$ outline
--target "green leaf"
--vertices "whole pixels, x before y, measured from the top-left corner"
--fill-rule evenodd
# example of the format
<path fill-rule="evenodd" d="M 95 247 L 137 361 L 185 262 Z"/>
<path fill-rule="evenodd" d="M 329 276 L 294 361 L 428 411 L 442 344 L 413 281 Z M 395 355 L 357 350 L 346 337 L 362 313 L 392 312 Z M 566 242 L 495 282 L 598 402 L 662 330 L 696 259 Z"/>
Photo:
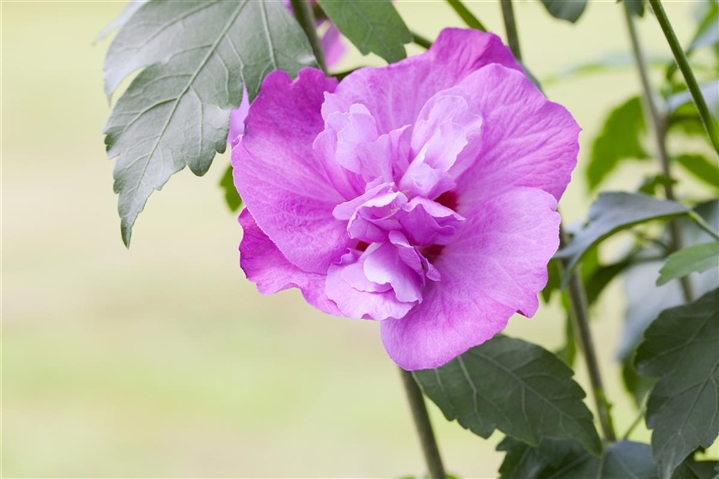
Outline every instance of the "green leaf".
<path fill-rule="evenodd" d="M 573 23 L 577 21 L 585 10 L 587 2 L 586 0 L 575 0 L 571 1 L 561 0 L 541 0 L 548 12 L 555 18 L 565 20 Z"/>
<path fill-rule="evenodd" d="M 645 120 L 640 97 L 633 97 L 611 111 L 604 123 L 602 131 L 595 140 L 591 150 L 589 163 L 586 172 L 586 176 L 590 190 L 594 190 L 619 164 L 624 159 L 646 159 L 650 157 L 641 145 L 640 138 L 646 129 Z"/>
<path fill-rule="evenodd" d="M 702 272 L 715 267 L 719 266 L 719 241 L 694 245 L 683 249 L 672 254 L 668 257 L 666 262 L 660 271 L 660 275 L 656 282 L 658 287 L 674 279 L 683 277 L 694 272 Z"/>
<path fill-rule="evenodd" d="M 638 192 L 648 195 L 655 196 L 656 194 L 656 188 L 660 186 L 664 187 L 668 185 L 673 185 L 677 183 L 677 181 L 663 174 L 657 174 L 645 178 L 641 186 L 639 187 Z"/>
<path fill-rule="evenodd" d="M 375 53 L 390 63 L 396 62 L 406 57 L 405 44 L 412 42 L 412 35 L 390 0 L 375 0 L 371 1 L 353 0 L 318 0 L 320 5 L 329 18 L 346 37 L 365 55 L 371 52 Z"/>
<path fill-rule="evenodd" d="M 652 456 L 650 447 L 645 444 L 625 440 L 610 444 L 601 458 L 593 457 L 585 453 L 584 459 L 580 458 L 575 459 L 574 463 L 569 464 L 552 477 L 552 479 L 576 479 L 581 478 L 614 479 L 636 478 L 647 479 L 658 479 L 656 466 Z"/>
<path fill-rule="evenodd" d="M 457 419 L 460 425 L 485 438 L 489 437 L 495 429 L 535 446 L 543 436 L 575 439 L 594 454 L 601 453 L 601 444 L 592 420 L 592 415 L 583 402 L 584 392 L 571 378 L 573 372 L 565 363 L 550 352 L 536 345 L 517 339 L 499 336 L 471 349 L 440 368 L 413 372 L 424 392 L 442 411 L 448 420 Z"/>
<path fill-rule="evenodd" d="M 534 447 L 510 437 L 505 437 L 497 446 L 497 451 L 507 452 L 499 470 L 500 479 L 536 479 L 549 477 L 578 458 L 585 459 L 592 456 L 585 451 L 580 444 L 575 441 L 563 439 L 542 438 L 538 446 Z"/>
<path fill-rule="evenodd" d="M 635 361 L 639 375 L 660 378 L 648 397 L 646 419 L 648 428 L 653 430 L 652 439 L 652 450 L 662 478 L 670 477 L 675 468 L 698 447 L 709 447 L 719 435 L 719 325 L 719 289 L 714 289 L 693 302 L 663 311 L 645 332 L 645 340 L 638 348 Z"/>
<path fill-rule="evenodd" d="M 232 212 L 239 210 L 242 204 L 242 200 L 239 195 L 235 187 L 233 177 L 233 170 L 230 164 L 227 168 L 220 181 L 219 186 L 224 190 L 226 203 Z"/>
<path fill-rule="evenodd" d="M 555 257 L 567 259 L 568 261 L 563 282 L 565 284 L 574 268 L 590 250 L 603 240 L 617 232 L 646 221 L 670 218 L 688 214 L 690 210 L 684 206 L 673 201 L 655 199 L 647 195 L 618 192 L 601 193 L 598 198 L 590 208 L 587 225 L 580 231 L 576 233 L 569 244 L 558 252 Z"/>
<path fill-rule="evenodd" d="M 180 2 L 153 0 L 141 7 L 124 25 L 111 44 L 105 63 L 105 82 L 108 95 L 114 91 L 122 79 L 135 70 L 146 67 L 132 82 L 115 106 L 105 128 L 108 157 L 117 157 L 114 170 L 115 192 L 119 194 L 119 208 L 123 241 L 129 246 L 132 227 L 151 193 L 164 185 L 171 175 L 187 166 L 198 176 L 207 171 L 216 152 L 225 151 L 231 109 L 239 106 L 244 83 L 251 98 L 255 96 L 265 75 L 276 68 L 294 75 L 303 67 L 314 64 L 314 58 L 304 33 L 281 2 L 261 1 L 209 1 L 193 0 Z"/>
<path fill-rule="evenodd" d="M 508 452 L 500 469 L 500 479 L 617 479 L 633 478 L 654 479 L 658 477 L 649 445 L 624 440 L 609 445 L 600 458 L 583 451 L 574 441 L 543 439 L 538 447 L 532 447 L 508 438 L 501 442 L 497 449 Z"/>
<path fill-rule="evenodd" d="M 695 177 L 716 188 L 719 188 L 719 167 L 717 167 L 716 163 L 708 160 L 705 156 L 698 154 L 682 154 L 676 158 L 676 162 L 680 164 L 685 169 Z"/>

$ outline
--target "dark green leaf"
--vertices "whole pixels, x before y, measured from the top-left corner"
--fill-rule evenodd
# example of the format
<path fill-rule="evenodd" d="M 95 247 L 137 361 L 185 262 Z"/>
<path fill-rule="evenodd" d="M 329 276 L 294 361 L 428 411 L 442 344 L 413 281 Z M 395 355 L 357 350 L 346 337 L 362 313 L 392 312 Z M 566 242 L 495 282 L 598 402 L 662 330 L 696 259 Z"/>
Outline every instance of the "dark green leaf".
<path fill-rule="evenodd" d="M 622 160 L 629 159 L 643 159 L 650 158 L 640 143 L 641 136 L 646 129 L 644 115 L 641 102 L 639 97 L 633 97 L 612 111 L 611 111 L 604 123 L 602 131 L 593 144 L 586 173 L 589 189 L 593 190 L 617 167 Z"/>
<path fill-rule="evenodd" d="M 646 330 L 644 342 L 638 348 L 635 360 L 638 372 L 644 376 L 660 378 L 648 397 L 646 419 L 648 428 L 653 429 L 652 440 L 652 450 L 662 477 L 670 477 L 675 468 L 698 447 L 709 447 L 719 434 L 719 289 L 714 289 L 693 302 L 663 311 L 659 316 Z"/>
<path fill-rule="evenodd" d="M 232 212 L 238 211 L 242 204 L 242 201 L 235 187 L 233 179 L 233 170 L 231 165 L 227 167 L 227 168 L 220 181 L 219 186 L 224 190 L 226 203 Z"/>
<path fill-rule="evenodd" d="M 678 163 L 695 177 L 716 188 L 719 188 L 719 167 L 717 167 L 716 162 L 712 162 L 702 155 L 698 154 L 682 154 L 676 158 L 677 163 Z"/>
<path fill-rule="evenodd" d="M 469 350 L 442 367 L 432 370 L 415 371 L 414 375 L 426 395 L 435 402 L 449 420 L 457 419 L 462 426 L 483 437 L 489 437 L 496 428 L 509 435 L 525 442 L 536 445 L 543 436 L 575 439 L 592 452 L 598 454 L 601 450 L 601 445 L 589 411 L 583 402 L 584 392 L 571 378 L 573 372 L 564 362 L 548 351 L 536 345 L 517 339 L 499 336 Z"/>
<path fill-rule="evenodd" d="M 568 260 L 563 283 L 567 280 L 572 270 L 588 251 L 604 239 L 619 231 L 650 220 L 665 219 L 688 214 L 690 210 L 681 204 L 672 201 L 656 199 L 646 195 L 617 192 L 600 194 L 598 199 L 592 204 L 589 212 L 587 225 L 580 231 L 576 233 L 569 244 L 558 252 L 555 257 L 564 258 Z"/>
<path fill-rule="evenodd" d="M 133 71 L 146 67 L 134 80 L 116 104 L 105 128 L 108 157 L 118 157 L 114 168 L 115 190 L 118 194 L 123 241 L 129 245 L 132 226 L 153 190 L 160 189 L 172 174 L 187 166 L 198 176 L 207 171 L 216 152 L 225 151 L 231 109 L 239 106 L 244 83 L 251 98 L 255 96 L 265 75 L 276 68 L 294 75 L 301 68 L 315 63 L 306 36 L 281 2 L 259 1 L 208 1 L 194 0 L 179 2 L 153 0 L 141 7 L 124 25 L 111 44 L 105 63 L 106 93 L 111 94 L 123 78 Z"/>
<path fill-rule="evenodd" d="M 630 257 L 616 263 L 599 267 L 588 280 L 585 280 L 585 288 L 588 305 L 593 305 L 598 299 L 601 293 L 611 282 L 614 279 L 621 274 L 630 266 L 634 263 L 634 259 Z"/>
<path fill-rule="evenodd" d="M 658 287 L 665 284 L 671 280 L 683 277 L 694 272 L 702 272 L 715 267 L 719 266 L 719 241 L 694 245 L 683 249 L 672 254 L 668 257 L 666 262 L 660 271 L 660 275 L 656 283 Z"/>
<path fill-rule="evenodd" d="M 506 437 L 497 445 L 497 450 L 506 452 L 505 458 L 499 470 L 501 479 L 545 479 L 558 471 L 578 458 L 585 459 L 592 456 L 585 451 L 580 444 L 575 441 L 563 439 L 542 438 L 538 446 L 534 447 L 510 437 Z"/>
<path fill-rule="evenodd" d="M 587 2 L 586 0 L 575 0 L 571 1 L 561 0 L 541 0 L 548 12 L 554 17 L 559 19 L 566 20 L 573 23 L 577 21 L 585 10 Z"/>
<path fill-rule="evenodd" d="M 390 0 L 375 0 L 371 1 L 353 0 L 317 0 L 327 15 L 342 33 L 365 55 L 371 52 L 375 53 L 390 63 L 398 61 L 406 57 L 404 45 L 413 41 L 412 35 Z"/>
<path fill-rule="evenodd" d="M 624 440 L 614 443 L 609 446 L 601 458 L 593 457 L 585 453 L 584 460 L 578 458 L 572 463 L 567 465 L 557 473 L 551 476 L 552 479 L 586 479 L 590 478 L 603 479 L 658 479 L 656 466 L 651 453 L 649 445 Z"/>
<path fill-rule="evenodd" d="M 583 450 L 573 441 L 543 439 L 539 446 L 535 448 L 508 438 L 498 445 L 498 450 L 508 451 L 500 470 L 501 479 L 657 479 L 656 466 L 652 458 L 649 445 L 628 441 L 619 441 L 608 446 L 602 457 L 596 457 Z"/>
<path fill-rule="evenodd" d="M 545 287 L 541 292 L 541 296 L 545 303 L 548 303 L 551 299 L 553 292 L 559 290 L 560 282 L 561 275 L 559 269 L 558 260 L 552 259 L 548 264 L 548 279 L 547 283 Z"/>

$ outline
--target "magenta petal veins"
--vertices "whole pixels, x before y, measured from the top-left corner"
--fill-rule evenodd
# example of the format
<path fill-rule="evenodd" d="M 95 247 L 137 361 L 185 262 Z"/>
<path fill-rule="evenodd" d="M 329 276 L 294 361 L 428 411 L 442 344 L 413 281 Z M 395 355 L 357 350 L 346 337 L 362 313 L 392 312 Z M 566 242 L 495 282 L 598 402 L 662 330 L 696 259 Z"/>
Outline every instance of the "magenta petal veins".
<path fill-rule="evenodd" d="M 555 205 L 568 183 L 577 158 L 579 127 L 565 108 L 548 101 L 526 76 L 496 35 L 471 30 L 445 29 L 427 53 L 381 68 L 364 68 L 350 74 L 338 85 L 317 70 L 305 69 L 294 82 L 281 72 L 270 73 L 250 109 L 245 130 L 232 154 L 236 186 L 247 207 L 240 219 L 246 234 L 240 246 L 242 268 L 265 295 L 290 287 L 299 287 L 310 304 L 330 314 L 381 321 L 382 340 L 391 358 L 405 369 L 435 368 L 501 331 L 515 312 L 532 317 L 538 306 L 537 295 L 547 282 L 546 265 L 558 247 L 559 218 Z"/>

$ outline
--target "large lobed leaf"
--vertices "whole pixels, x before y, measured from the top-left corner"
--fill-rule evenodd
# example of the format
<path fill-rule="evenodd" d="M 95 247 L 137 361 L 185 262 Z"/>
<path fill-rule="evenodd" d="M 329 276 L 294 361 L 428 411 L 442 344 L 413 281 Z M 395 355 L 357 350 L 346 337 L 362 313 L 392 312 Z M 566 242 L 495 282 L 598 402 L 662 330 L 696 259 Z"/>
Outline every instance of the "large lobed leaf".
<path fill-rule="evenodd" d="M 568 260 L 563 285 L 567 281 L 573 269 L 591 249 L 604 239 L 617 232 L 643 222 L 652 220 L 665 219 L 689 214 L 690 210 L 677 202 L 657 199 L 646 195 L 620 192 L 601 193 L 597 199 L 590 208 L 587 224 L 582 230 L 576 233 L 568 245 L 556 253 L 555 257 L 562 258 Z"/>
<path fill-rule="evenodd" d="M 645 332 L 645 340 L 638 348 L 635 360 L 638 372 L 644 376 L 660 378 L 648 397 L 646 419 L 648 428 L 653 429 L 652 440 L 652 450 L 662 478 L 670 477 L 675 468 L 698 447 L 709 447 L 719 435 L 719 289 L 714 289 L 693 302 L 663 311 Z"/>
<path fill-rule="evenodd" d="M 216 152 L 225 151 L 231 110 L 239 106 L 244 83 L 251 98 L 255 96 L 265 75 L 278 68 L 294 75 L 302 68 L 314 64 L 314 58 L 305 35 L 281 2 L 249 0 L 182 1 L 153 0 L 141 7 L 124 24 L 110 46 L 105 63 L 105 89 L 109 96 L 127 75 L 139 69 L 145 68 L 133 81 L 117 103 L 105 127 L 108 157 L 117 157 L 114 170 L 115 192 L 119 194 L 119 209 L 123 241 L 129 246 L 132 226 L 153 190 L 159 190 L 172 174 L 187 166 L 198 176 L 207 171 Z"/>
<path fill-rule="evenodd" d="M 537 447 L 532 447 L 507 436 L 496 448 L 500 451 L 506 451 L 505 458 L 500 468 L 500 479 L 654 479 L 659 477 L 656 464 L 652 456 L 650 445 L 625 440 L 614 443 L 605 449 L 603 456 L 599 458 L 588 453 L 575 441 L 544 438 Z M 713 479 L 716 461 L 696 461 L 689 456 L 672 475 L 672 479 Z"/>
<path fill-rule="evenodd" d="M 581 449 L 575 441 L 549 439 L 545 438 L 538 447 L 532 447 L 507 437 L 496 448 L 501 451 L 507 451 L 504 462 L 500 468 L 501 479 L 659 479 L 649 445 L 625 440 L 614 443 L 607 447 L 601 457 L 594 456 Z"/>
<path fill-rule="evenodd" d="M 664 310 L 684 303 L 682 289 L 677 279 L 657 287 L 655 283 L 664 262 L 664 250 L 654 245 L 647 245 L 636 254 L 637 261 L 624 274 L 624 287 L 627 303 L 623 330 L 617 353 L 618 358 L 622 361 L 625 386 L 634 397 L 637 404 L 641 404 L 646 393 L 657 379 L 638 376 L 634 367 L 633 358 L 636 348 L 641 341 L 646 328 Z M 713 239 L 707 232 L 697 226 L 695 222 L 686 218 L 681 218 L 677 221 L 686 246 L 705 243 Z M 719 275 L 716 268 L 690 276 L 690 280 L 697 296 L 719 287 Z M 698 205 L 694 211 L 714 229 L 719 228 L 719 201 L 715 200 Z M 669 238 L 669 232 L 665 231 L 664 237 Z"/>
<path fill-rule="evenodd" d="M 398 61 L 406 57 L 405 44 L 413 41 L 412 35 L 393 5 L 390 0 L 317 0 L 326 14 L 343 34 L 365 55 L 371 52 L 375 53 L 390 63 Z"/>
<path fill-rule="evenodd" d="M 440 368 L 413 372 L 424 393 L 441 409 L 448 420 L 457 419 L 462 426 L 483 437 L 489 437 L 496 428 L 508 435 L 533 445 L 537 445 L 542 437 L 575 439 L 591 452 L 600 454 L 601 444 L 592 420 L 592 415 L 583 402 L 584 392 L 572 379 L 572 370 L 552 353 L 536 345 L 517 339 L 499 336 L 471 349 Z"/>

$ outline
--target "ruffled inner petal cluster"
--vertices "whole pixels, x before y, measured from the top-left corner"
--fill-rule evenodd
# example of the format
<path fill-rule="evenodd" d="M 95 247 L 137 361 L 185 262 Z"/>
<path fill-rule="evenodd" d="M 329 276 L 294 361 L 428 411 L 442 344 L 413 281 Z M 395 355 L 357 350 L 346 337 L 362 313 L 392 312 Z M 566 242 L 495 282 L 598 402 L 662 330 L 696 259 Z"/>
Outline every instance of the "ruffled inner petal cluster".
<path fill-rule="evenodd" d="M 558 217 L 555 204 L 566 187 L 577 157 L 579 128 L 565 109 L 548 101 L 526 77 L 507 49 L 495 35 L 470 30 L 446 29 L 426 53 L 383 68 L 357 70 L 338 84 L 315 69 L 304 69 L 293 82 L 282 71 L 269 74 L 250 110 L 245 129 L 233 151 L 235 185 L 248 208 L 240 219 L 246 232 L 240 247 L 242 268 L 263 294 L 297 286 L 311 305 L 331 314 L 382 321 L 382 338 L 389 355 L 405 369 L 434 368 L 498 333 L 515 311 L 531 317 L 537 309 L 537 294 L 547 282 L 546 264 L 558 247 Z"/>

